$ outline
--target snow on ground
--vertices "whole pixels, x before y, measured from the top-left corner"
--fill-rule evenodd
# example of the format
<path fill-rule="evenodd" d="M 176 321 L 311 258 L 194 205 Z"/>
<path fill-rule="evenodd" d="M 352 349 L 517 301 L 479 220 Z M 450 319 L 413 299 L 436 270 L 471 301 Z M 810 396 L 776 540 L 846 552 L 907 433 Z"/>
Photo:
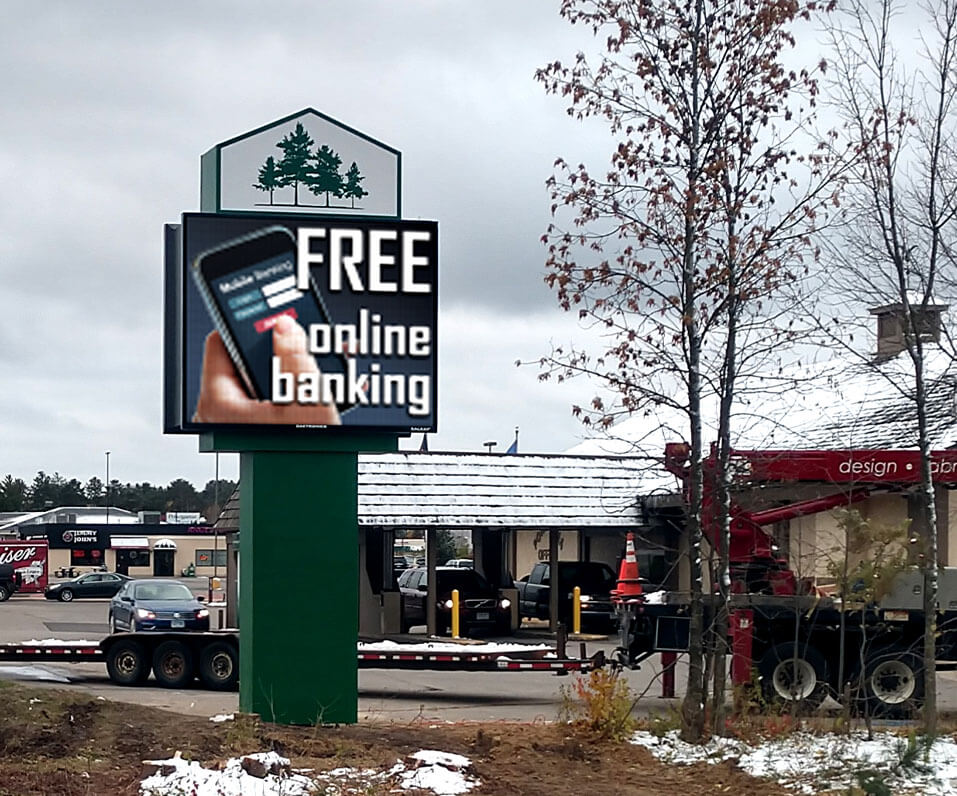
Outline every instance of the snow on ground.
<path fill-rule="evenodd" d="M 384 653 L 403 652 L 428 653 L 443 654 L 447 653 L 480 654 L 496 654 L 505 655 L 516 652 L 523 652 L 553 650 L 555 646 L 545 644 L 495 643 L 466 644 L 451 642 L 400 643 L 384 640 L 380 641 L 357 644 L 359 652 L 380 652 Z"/>
<path fill-rule="evenodd" d="M 901 766 L 902 756 L 908 745 L 908 738 L 888 732 L 876 733 L 870 742 L 861 732 L 844 735 L 799 732 L 767 740 L 755 746 L 734 738 L 717 738 L 705 745 L 688 744 L 680 740 L 676 730 L 659 737 L 647 731 L 639 731 L 631 739 L 632 743 L 646 747 L 659 759 L 674 764 L 715 763 L 734 758 L 739 766 L 753 776 L 772 779 L 797 792 L 810 794 L 833 790 L 844 791 L 859 784 L 856 775 L 867 771 L 876 773 L 877 778 L 899 795 L 941 796 L 957 793 L 957 742 L 950 738 L 938 738 L 927 753 L 920 751 L 912 767 Z"/>
<path fill-rule="evenodd" d="M 288 759 L 271 752 L 255 754 L 229 760 L 222 769 L 208 769 L 196 762 L 185 760 L 178 754 L 171 759 L 144 761 L 158 767 L 160 772 L 142 780 L 140 788 L 141 796 L 163 796 L 188 792 L 192 796 L 305 796 L 316 793 L 362 793 L 386 783 L 392 789 L 411 789 L 428 790 L 439 796 L 458 796 L 477 786 L 479 782 L 466 774 L 471 761 L 464 756 L 432 750 L 422 750 L 412 755 L 404 762 L 400 760 L 387 770 L 342 768 L 320 773 L 292 770 Z"/>
<path fill-rule="evenodd" d="M 64 640 L 53 638 L 48 638 L 40 640 L 35 639 L 19 642 L 20 645 L 40 647 L 45 646 L 62 646 L 66 645 L 79 647 L 80 646 L 90 646 L 95 647 L 99 646 L 99 641 L 81 640 Z"/>
<path fill-rule="evenodd" d="M 44 682 L 65 683 L 71 683 L 70 678 L 52 671 L 42 666 L 32 665 L 2 665 L 0 668 L 0 676 L 4 676 Z"/>

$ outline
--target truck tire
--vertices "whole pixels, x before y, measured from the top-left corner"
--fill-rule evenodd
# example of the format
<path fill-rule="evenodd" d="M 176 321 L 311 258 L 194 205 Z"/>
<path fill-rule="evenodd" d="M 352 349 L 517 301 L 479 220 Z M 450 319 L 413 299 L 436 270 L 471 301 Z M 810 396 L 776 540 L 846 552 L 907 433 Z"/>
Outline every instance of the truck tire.
<path fill-rule="evenodd" d="M 186 644 L 177 640 L 164 641 L 156 647 L 153 657 L 153 672 L 157 681 L 162 687 L 171 688 L 183 688 L 192 682 L 195 676 L 192 652 Z"/>
<path fill-rule="evenodd" d="M 921 657 L 906 650 L 890 649 L 879 653 L 865 663 L 863 687 L 866 704 L 865 708 L 870 716 L 885 718 L 909 718 L 919 711 L 923 705 L 924 689 L 924 675 Z"/>
<path fill-rule="evenodd" d="M 128 686 L 139 685 L 145 682 L 148 678 L 150 670 L 146 653 L 142 645 L 134 640 L 130 639 L 120 641 L 109 647 L 106 656 L 106 663 L 109 677 L 111 681 L 119 685 Z"/>
<path fill-rule="evenodd" d="M 827 667 L 823 656 L 813 647 L 804 643 L 785 642 L 769 649 L 761 659 L 759 666 L 764 697 L 770 704 L 791 706 L 796 703 L 799 710 L 806 713 L 816 710 L 828 695 Z"/>
<path fill-rule="evenodd" d="M 218 641 L 209 644 L 203 648 L 200 656 L 199 675 L 201 680 L 206 687 L 212 690 L 232 690 L 238 682 L 238 660 L 236 648 L 225 642 Z"/>
<path fill-rule="evenodd" d="M 11 595 L 11 591 L 8 587 L 4 585 L 0 585 L 0 602 L 8 600 Z"/>

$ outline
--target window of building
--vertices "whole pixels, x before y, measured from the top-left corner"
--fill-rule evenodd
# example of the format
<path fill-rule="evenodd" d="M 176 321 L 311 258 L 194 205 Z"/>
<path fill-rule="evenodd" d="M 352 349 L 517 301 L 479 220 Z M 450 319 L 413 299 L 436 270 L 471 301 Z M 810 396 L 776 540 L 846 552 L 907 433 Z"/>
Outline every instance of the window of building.
<path fill-rule="evenodd" d="M 103 551 L 98 549 L 81 549 L 73 548 L 70 552 L 70 560 L 71 566 L 98 566 L 104 563 Z"/>
<path fill-rule="evenodd" d="M 195 567 L 203 566 L 208 567 L 212 566 L 217 567 L 226 567 L 227 558 L 225 549 L 197 549 L 195 552 Z"/>
<path fill-rule="evenodd" d="M 117 566 L 136 567 L 150 567 L 150 550 L 122 550 L 117 550 Z"/>

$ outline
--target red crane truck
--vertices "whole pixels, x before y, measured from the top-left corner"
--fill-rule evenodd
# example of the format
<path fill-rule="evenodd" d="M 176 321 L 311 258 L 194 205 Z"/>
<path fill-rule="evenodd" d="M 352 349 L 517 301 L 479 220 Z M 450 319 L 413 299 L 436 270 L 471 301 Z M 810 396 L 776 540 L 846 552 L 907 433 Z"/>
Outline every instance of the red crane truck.
<path fill-rule="evenodd" d="M 923 603 L 921 574 L 915 569 L 898 575 L 893 592 L 876 604 L 842 606 L 840 596 L 827 597 L 794 573 L 765 526 L 855 503 L 879 492 L 908 492 L 920 484 L 919 453 L 899 450 L 773 451 L 735 450 L 732 455 L 733 485 L 729 554 L 732 584 L 730 602 L 734 681 L 747 682 L 756 666 L 764 697 L 771 702 L 798 703 L 805 709 L 816 708 L 830 694 L 840 698 L 847 683 L 855 684 L 854 693 L 872 715 L 910 715 L 921 706 L 923 694 Z M 617 594 L 616 605 L 619 621 L 619 662 L 633 669 L 656 652 L 683 653 L 689 648 L 690 594 L 677 592 L 658 592 L 651 594 Z M 942 669 L 957 663 L 957 568 L 940 568 L 937 657 Z M 777 487 L 793 488 L 802 484 L 827 485 L 826 496 L 753 511 L 742 506 L 741 498 L 772 495 Z M 715 499 L 715 453 L 704 462 L 702 532 L 713 546 L 718 534 Z M 677 443 L 667 445 L 663 465 L 683 481 L 687 493 L 690 474 L 688 445 Z M 957 485 L 957 450 L 932 454 L 932 473 L 935 484 Z M 705 627 L 714 619 L 717 595 L 704 595 Z"/>

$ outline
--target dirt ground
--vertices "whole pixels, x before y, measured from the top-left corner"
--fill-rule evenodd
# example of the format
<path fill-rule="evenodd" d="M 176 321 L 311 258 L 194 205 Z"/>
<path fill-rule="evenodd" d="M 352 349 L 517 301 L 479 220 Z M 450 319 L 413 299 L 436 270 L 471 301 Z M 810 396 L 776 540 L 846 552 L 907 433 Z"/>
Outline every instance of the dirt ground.
<path fill-rule="evenodd" d="M 246 753 L 274 750 L 291 759 L 294 767 L 323 771 L 345 766 L 387 768 L 407 755 L 426 748 L 467 755 L 472 761 L 471 774 L 484 784 L 469 793 L 532 796 L 555 796 L 588 794 L 656 796 L 728 793 L 768 796 L 788 793 L 782 787 L 748 776 L 731 764 L 678 767 L 661 764 L 641 747 L 594 740 L 585 729 L 563 724 L 525 723 L 386 724 L 291 728 L 262 723 L 253 717 L 240 717 L 235 721 L 215 723 L 146 707 L 78 697 L 77 693 L 0 682 L 0 796 L 93 796 L 138 794 L 140 781 L 155 770 L 143 760 L 169 758 L 176 752 L 209 765 Z M 388 794 L 389 787 L 361 792 Z"/>

